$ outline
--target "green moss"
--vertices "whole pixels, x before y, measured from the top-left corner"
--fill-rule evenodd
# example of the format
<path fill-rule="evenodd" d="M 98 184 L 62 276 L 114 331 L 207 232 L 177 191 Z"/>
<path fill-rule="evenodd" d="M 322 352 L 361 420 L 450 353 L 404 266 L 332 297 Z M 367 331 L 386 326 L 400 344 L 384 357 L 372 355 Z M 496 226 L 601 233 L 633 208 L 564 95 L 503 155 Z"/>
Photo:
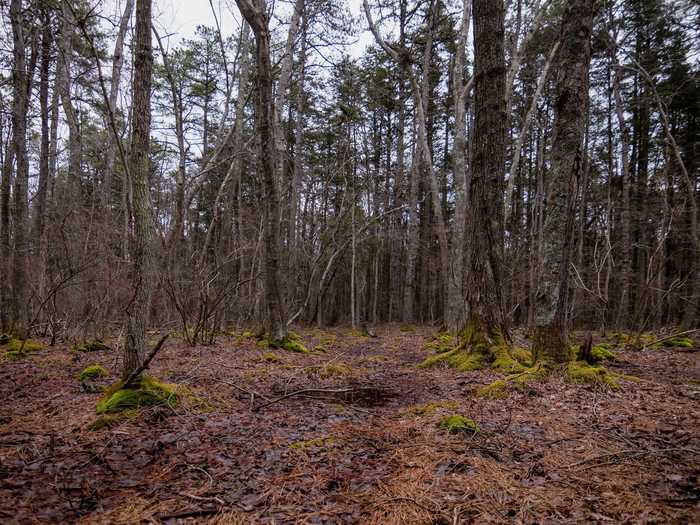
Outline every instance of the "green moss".
<path fill-rule="evenodd" d="M 255 333 L 249 330 L 246 330 L 242 332 L 241 337 L 246 338 L 255 338 Z"/>
<path fill-rule="evenodd" d="M 287 340 L 282 343 L 281 347 L 286 350 L 299 353 L 309 353 L 309 351 L 301 342 L 294 340 Z"/>
<path fill-rule="evenodd" d="M 399 327 L 399 331 L 406 333 L 412 333 L 416 331 L 416 329 L 414 325 L 408 324 L 404 324 Z"/>
<path fill-rule="evenodd" d="M 266 352 L 262 355 L 262 359 L 267 362 L 271 363 L 275 363 L 279 361 L 280 361 L 280 359 L 277 355 L 272 352 Z"/>
<path fill-rule="evenodd" d="M 91 341 L 84 341 L 83 343 L 74 345 L 73 351 L 80 352 L 93 352 L 107 350 L 111 350 L 101 339 L 96 339 Z"/>
<path fill-rule="evenodd" d="M 461 415 L 453 415 L 443 418 L 438 424 L 438 426 L 452 434 L 463 433 L 477 433 L 479 429 L 476 423 L 472 420 Z"/>
<path fill-rule="evenodd" d="M 507 397 L 507 382 L 504 380 L 497 380 L 492 383 L 481 388 L 477 390 L 476 395 L 479 397 L 486 399 L 501 399 Z"/>
<path fill-rule="evenodd" d="M 593 358 L 596 362 L 611 361 L 617 361 L 617 355 L 608 348 L 607 344 L 600 344 L 595 346 L 591 350 L 591 354 Z"/>
<path fill-rule="evenodd" d="M 585 384 L 591 384 L 606 385 L 613 390 L 619 390 L 618 375 L 610 372 L 604 367 L 594 365 L 590 365 L 583 361 L 573 361 L 567 364 L 566 373 L 567 377 L 571 382 Z"/>
<path fill-rule="evenodd" d="M 315 345 L 314 347 L 314 351 L 322 353 L 327 353 L 327 351 L 328 351 L 326 347 L 322 345 Z"/>
<path fill-rule="evenodd" d="M 507 374 L 510 374 L 520 372 L 524 370 L 524 366 L 519 362 L 513 358 L 507 345 L 493 346 L 491 350 L 495 356 L 495 360 L 491 364 L 491 368 L 496 371 Z"/>
<path fill-rule="evenodd" d="M 141 381 L 139 387 L 122 388 L 122 382 L 117 383 L 107 390 L 103 397 L 98 402 L 96 408 L 96 414 L 102 414 L 120 412 L 129 409 L 134 409 L 143 406 L 166 405 L 175 405 L 180 399 L 181 395 L 177 386 L 161 382 L 148 376 L 144 376 Z"/>
<path fill-rule="evenodd" d="M 354 329 L 349 331 L 348 331 L 347 335 L 351 337 L 366 338 L 368 334 L 360 330 Z"/>
<path fill-rule="evenodd" d="M 288 334 L 288 339 L 296 341 L 298 341 L 302 340 L 302 336 L 297 333 L 294 331 L 289 331 Z"/>
<path fill-rule="evenodd" d="M 677 337 L 675 338 L 667 339 L 661 342 L 660 344 L 665 347 L 693 348 L 696 345 L 692 339 L 685 337 Z"/>
<path fill-rule="evenodd" d="M 524 348 L 515 346 L 515 347 L 510 348 L 510 353 L 513 358 L 521 364 L 527 367 L 532 366 L 532 353 L 528 350 Z"/>
<path fill-rule="evenodd" d="M 87 367 L 79 374 L 78 378 L 80 382 L 84 382 L 103 377 L 107 377 L 109 374 L 107 370 L 103 367 L 99 365 L 95 364 Z"/>
<path fill-rule="evenodd" d="M 7 350 L 4 356 L 10 359 L 19 359 L 25 357 L 31 353 L 38 351 L 45 347 L 40 343 L 29 339 L 25 340 L 22 340 L 11 338 L 6 345 Z"/>
<path fill-rule="evenodd" d="M 420 417 L 429 416 L 439 410 L 455 410 L 459 407 L 457 401 L 447 400 L 437 401 L 419 405 L 416 405 L 406 410 L 406 413 Z"/>
<path fill-rule="evenodd" d="M 303 451 L 312 448 L 322 448 L 332 444 L 334 442 L 334 438 L 331 436 L 327 436 L 323 437 L 320 437 L 308 440 L 294 442 L 288 445 L 289 449 Z"/>

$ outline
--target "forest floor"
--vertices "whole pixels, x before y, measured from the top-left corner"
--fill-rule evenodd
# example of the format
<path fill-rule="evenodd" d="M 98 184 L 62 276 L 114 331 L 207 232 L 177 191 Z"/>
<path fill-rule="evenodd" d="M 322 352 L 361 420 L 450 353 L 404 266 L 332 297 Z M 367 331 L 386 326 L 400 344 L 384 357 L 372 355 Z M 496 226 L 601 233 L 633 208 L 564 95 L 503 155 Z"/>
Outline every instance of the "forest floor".
<path fill-rule="evenodd" d="M 99 363 L 114 373 L 119 367 L 119 351 L 76 353 L 66 346 L 50 347 L 23 358 L 0 363 L 0 523 L 213 523 L 217 524 L 278 523 L 448 524 L 469 523 L 700 523 L 700 348 L 664 348 L 639 351 L 620 350 L 610 370 L 639 377 L 640 382 L 622 380 L 618 392 L 602 386 L 569 384 L 560 376 L 537 382 L 502 399 L 486 400 L 475 396 L 476 389 L 502 376 L 490 371 L 459 373 L 445 368 L 426 370 L 416 367 L 430 352 L 423 349 L 434 330 L 386 325 L 377 328 L 377 338 L 367 338 L 347 329 L 299 330 L 309 349 L 321 344 L 327 351 L 304 354 L 258 347 L 255 339 L 222 335 L 213 346 L 190 347 L 172 337 L 151 365 L 150 374 L 165 381 L 187 385 L 198 398 L 178 407 L 150 407 L 110 428 L 88 431 L 100 393 L 85 393 L 76 377 L 88 364 Z M 474 434 L 451 434 L 437 426 L 440 420 L 455 413 L 474 419 L 480 430 Z M 318 391 L 289 397 L 253 411 L 268 400 L 302 389 L 338 390 L 373 386 L 372 396 Z"/>

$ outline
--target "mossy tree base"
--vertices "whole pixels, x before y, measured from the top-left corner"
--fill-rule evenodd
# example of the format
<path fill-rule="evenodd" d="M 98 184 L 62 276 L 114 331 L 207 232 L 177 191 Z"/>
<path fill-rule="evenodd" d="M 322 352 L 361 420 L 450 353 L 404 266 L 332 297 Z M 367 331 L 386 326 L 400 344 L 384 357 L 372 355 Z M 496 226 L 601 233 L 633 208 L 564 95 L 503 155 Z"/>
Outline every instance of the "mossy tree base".
<path fill-rule="evenodd" d="M 504 374 L 510 374 L 523 371 L 530 363 L 530 354 L 526 349 L 510 344 L 503 335 L 498 332 L 491 334 L 471 328 L 467 328 L 462 335 L 461 342 L 458 346 L 450 348 L 450 345 L 455 338 L 448 334 L 444 337 L 440 336 L 426 346 L 436 351 L 435 355 L 430 356 L 419 365 L 422 368 L 430 368 L 439 366 L 443 363 L 459 372 L 464 372 L 488 368 Z"/>
<path fill-rule="evenodd" d="M 290 331 L 285 339 L 279 340 L 272 339 L 268 333 L 259 334 L 257 345 L 262 348 L 284 349 L 290 351 L 298 353 L 311 353 L 308 349 L 301 341 L 301 336 L 292 331 Z"/>
<path fill-rule="evenodd" d="M 540 362 L 518 374 L 513 374 L 501 380 L 496 381 L 477 390 L 476 395 L 486 399 L 499 399 L 507 397 L 510 392 L 524 390 L 529 383 L 546 379 L 555 372 L 563 373 L 566 380 L 571 383 L 597 385 L 616 391 L 620 388 L 619 380 L 638 381 L 638 378 L 614 373 L 602 366 L 596 364 L 592 365 L 584 361 L 577 360 L 557 365 L 546 362 Z"/>

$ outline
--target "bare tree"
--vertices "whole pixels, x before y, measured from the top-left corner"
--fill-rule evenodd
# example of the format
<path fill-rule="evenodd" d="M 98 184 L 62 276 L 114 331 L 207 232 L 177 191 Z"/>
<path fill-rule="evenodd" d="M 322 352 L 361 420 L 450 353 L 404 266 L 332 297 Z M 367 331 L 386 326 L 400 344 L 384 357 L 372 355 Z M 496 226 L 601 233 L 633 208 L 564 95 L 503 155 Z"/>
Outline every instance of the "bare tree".
<path fill-rule="evenodd" d="M 133 236 L 131 246 L 133 269 L 132 279 L 133 297 L 127 308 L 127 321 L 124 357 L 123 377 L 127 378 L 143 364 L 145 359 L 146 331 L 149 320 L 152 293 L 156 278 L 154 245 L 156 240 L 156 233 L 153 221 L 149 190 L 151 105 L 150 101 L 153 63 L 151 39 L 151 0 L 137 0 L 136 9 L 134 72 L 132 98 L 132 132 L 128 163 L 133 197 Z"/>

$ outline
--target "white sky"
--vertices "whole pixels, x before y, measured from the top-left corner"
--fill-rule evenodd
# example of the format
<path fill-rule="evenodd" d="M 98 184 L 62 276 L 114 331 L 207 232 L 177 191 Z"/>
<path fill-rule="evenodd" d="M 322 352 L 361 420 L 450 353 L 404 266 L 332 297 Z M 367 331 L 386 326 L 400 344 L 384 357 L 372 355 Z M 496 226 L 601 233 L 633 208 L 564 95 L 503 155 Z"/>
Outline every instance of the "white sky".
<path fill-rule="evenodd" d="M 216 23 L 214 18 L 209 0 L 156 0 L 154 4 L 154 17 L 158 26 L 172 35 L 170 41 L 171 45 L 182 39 L 191 38 L 194 34 L 196 27 L 200 25 L 215 27 Z M 240 25 L 240 15 L 235 4 L 235 0 L 212 0 L 217 13 L 223 36 L 227 37 L 237 32 Z M 367 24 L 363 22 L 364 32 L 360 34 L 357 42 L 348 49 L 350 55 L 356 57 L 361 55 L 367 45 L 372 41 L 372 34 L 364 28 Z M 363 13 L 362 0 L 345 0 L 352 15 L 356 16 Z"/>

